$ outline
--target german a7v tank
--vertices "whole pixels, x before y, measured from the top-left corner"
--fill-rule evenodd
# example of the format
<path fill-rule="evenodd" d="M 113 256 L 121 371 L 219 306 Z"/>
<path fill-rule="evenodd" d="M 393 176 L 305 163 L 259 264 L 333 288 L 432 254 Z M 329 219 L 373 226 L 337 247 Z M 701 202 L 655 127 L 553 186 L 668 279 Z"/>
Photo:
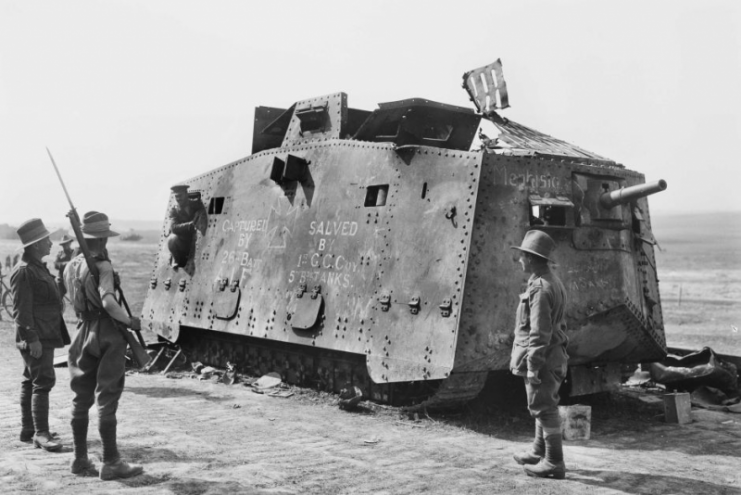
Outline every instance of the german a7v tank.
<path fill-rule="evenodd" d="M 504 118 L 499 112 L 509 104 L 500 61 L 464 74 L 464 84 L 477 110 L 415 98 L 380 104 L 373 112 L 349 108 L 344 92 L 299 101 L 287 108 L 256 107 L 252 155 L 186 180 L 191 204 L 205 212 L 189 244 L 185 265 L 176 269 L 168 247 L 169 223 L 166 219 L 142 316 L 144 325 L 165 340 L 179 343 L 190 358 L 220 367 L 231 361 L 239 370 L 254 373 L 279 372 L 286 381 L 337 391 L 352 383 L 375 401 L 445 407 L 477 397 L 490 371 L 507 370 L 512 341 L 515 309 L 526 282 L 512 249 L 531 228 L 545 231 L 557 242 L 555 269 L 568 289 L 569 383 L 571 395 L 593 393 L 618 382 L 622 366 L 663 359 L 666 349 L 647 196 L 667 188 L 664 181 L 645 183 L 644 176 L 613 161 Z M 493 130 L 488 137 L 478 130 L 486 122 Z"/>

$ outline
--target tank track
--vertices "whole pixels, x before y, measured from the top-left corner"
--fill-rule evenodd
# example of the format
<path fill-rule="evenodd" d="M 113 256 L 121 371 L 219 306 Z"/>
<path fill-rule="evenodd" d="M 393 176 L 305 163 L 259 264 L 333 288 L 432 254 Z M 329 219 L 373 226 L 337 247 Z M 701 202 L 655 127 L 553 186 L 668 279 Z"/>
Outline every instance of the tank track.
<path fill-rule="evenodd" d="M 338 393 L 349 386 L 358 386 L 363 392 L 363 396 L 377 403 L 400 406 L 413 410 L 424 409 L 449 409 L 456 408 L 477 396 L 486 381 L 487 372 L 476 373 L 454 374 L 448 379 L 397 383 L 375 384 L 369 377 L 364 356 L 279 342 L 256 338 L 188 327 L 181 327 L 178 343 L 189 360 L 224 369 L 228 362 L 235 366 L 238 373 L 260 376 L 270 372 L 278 372 L 284 382 L 331 393 Z"/>

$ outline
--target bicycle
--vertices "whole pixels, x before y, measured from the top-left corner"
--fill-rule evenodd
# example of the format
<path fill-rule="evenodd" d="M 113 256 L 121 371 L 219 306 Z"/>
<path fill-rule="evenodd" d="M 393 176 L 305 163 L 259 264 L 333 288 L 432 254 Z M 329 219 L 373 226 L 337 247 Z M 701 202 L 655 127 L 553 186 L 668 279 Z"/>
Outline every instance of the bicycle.
<path fill-rule="evenodd" d="M 12 320 L 13 317 L 13 305 L 12 292 L 4 280 L 7 277 L 0 268 L 0 321 L 2 321 L 2 311 L 3 309 Z M 61 299 L 62 314 L 64 312 L 67 306 L 71 307 L 71 301 L 66 293 Z"/>
<path fill-rule="evenodd" d="M 10 289 L 4 280 L 6 276 L 2 271 L 0 267 L 0 309 L 4 309 L 8 316 L 13 317 L 13 306 L 12 293 Z M 0 311 L 0 320 L 2 320 L 2 311 Z"/>

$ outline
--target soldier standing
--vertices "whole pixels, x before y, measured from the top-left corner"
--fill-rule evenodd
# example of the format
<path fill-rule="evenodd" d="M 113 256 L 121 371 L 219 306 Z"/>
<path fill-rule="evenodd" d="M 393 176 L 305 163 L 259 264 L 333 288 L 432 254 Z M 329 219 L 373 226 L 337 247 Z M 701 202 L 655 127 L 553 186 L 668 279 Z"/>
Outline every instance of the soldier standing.
<path fill-rule="evenodd" d="M 64 270 L 67 264 L 72 258 L 73 252 L 71 248 L 71 244 L 74 238 L 66 234 L 65 233 L 59 243 L 62 248 L 57 254 L 54 266 L 58 272 L 57 283 L 60 295 L 62 298 L 66 293 L 66 289 L 64 285 L 63 276 Z"/>
<path fill-rule="evenodd" d="M 561 424 L 558 408 L 560 386 L 566 375 L 568 356 L 566 350 L 567 342 L 565 316 L 566 292 L 562 282 L 549 268 L 551 254 L 555 247 L 553 239 L 542 231 L 532 230 L 527 232 L 520 247 L 512 247 L 521 251 L 519 260 L 525 273 L 530 273 L 526 292 L 520 295 L 520 301 L 517 311 L 514 343 L 511 356 L 510 368 L 513 374 L 524 377 L 529 410 L 535 421 L 535 438 L 530 452 L 514 455 L 515 461 L 523 466 L 528 476 L 562 478 L 566 477 L 563 458 Z"/>
<path fill-rule="evenodd" d="M 143 473 L 143 467 L 129 464 L 121 459 L 117 447 L 117 424 L 116 411 L 124 386 L 127 342 L 116 325 L 123 325 L 136 330 L 140 329 L 140 320 L 135 317 L 129 317 L 114 296 L 114 272 L 106 250 L 107 238 L 120 235 L 110 230 L 110 222 L 105 214 L 93 211 L 85 214 L 81 230 L 98 270 L 98 284 L 90 272 L 82 253 L 69 262 L 64 274 L 64 278 L 79 319 L 78 332 L 69 350 L 70 385 L 74 394 L 71 420 L 75 457 L 71 465 L 71 472 L 75 474 L 88 474 L 95 469 L 87 454 L 87 434 L 89 419 L 89 410 L 95 401 L 98 411 L 98 427 L 103 446 L 103 466 L 100 471 L 100 479 L 105 480 L 131 477 Z"/>
<path fill-rule="evenodd" d="M 10 282 L 12 292 L 16 333 L 16 344 L 25 363 L 20 398 L 22 415 L 21 442 L 32 442 L 36 447 L 49 451 L 59 451 L 63 446 L 48 429 L 49 394 L 56 381 L 53 365 L 54 349 L 71 343 L 62 315 L 61 299 L 54 279 L 42 259 L 50 253 L 52 243 L 49 238 L 50 234 L 40 219 L 34 218 L 23 223 L 17 231 L 24 248 L 22 260 L 13 269 Z"/>
<path fill-rule="evenodd" d="M 206 219 L 205 209 L 200 200 L 190 200 L 188 193 L 189 185 L 180 184 L 171 187 L 176 203 L 169 211 L 170 232 L 167 242 L 172 256 L 172 265 L 175 269 L 186 265 L 196 230 L 203 230 Z"/>

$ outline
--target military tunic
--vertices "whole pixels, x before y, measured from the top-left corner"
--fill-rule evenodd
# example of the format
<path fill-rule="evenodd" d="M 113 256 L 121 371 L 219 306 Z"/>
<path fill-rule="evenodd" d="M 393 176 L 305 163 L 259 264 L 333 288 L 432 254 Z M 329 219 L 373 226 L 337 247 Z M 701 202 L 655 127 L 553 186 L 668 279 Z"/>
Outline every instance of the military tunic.
<path fill-rule="evenodd" d="M 102 299 L 108 294 L 115 295 L 113 269 L 109 260 L 103 255 L 95 256 L 96 265 L 99 275 L 98 285 L 90 274 L 84 257 L 81 253 L 70 262 L 65 270 L 65 283 L 79 317 L 78 332 L 69 349 L 70 386 L 75 395 L 73 401 L 73 419 L 87 419 L 89 410 L 93 403 L 97 403 L 100 421 L 109 418 L 114 420 L 120 397 L 124 387 L 127 342 L 116 325 L 120 324 L 108 315 L 103 307 Z"/>
<path fill-rule="evenodd" d="M 24 254 L 21 261 L 15 267 L 11 275 L 10 283 L 12 292 L 16 333 L 15 340 L 24 361 L 23 379 L 21 383 L 22 429 L 26 431 L 48 431 L 48 419 L 45 414 L 31 416 L 31 401 L 35 410 L 48 409 L 48 394 L 55 384 L 56 380 L 53 364 L 55 348 L 60 348 L 71 342 L 63 319 L 61 301 L 55 280 L 44 263 Z M 39 341 L 42 347 L 42 355 L 38 358 L 32 357 L 28 345 Z M 31 421 L 40 421 L 44 424 L 33 425 Z"/>
<path fill-rule="evenodd" d="M 64 248 L 57 253 L 54 265 L 55 268 L 58 272 L 58 276 L 56 280 L 59 292 L 62 297 L 66 294 L 66 289 L 64 284 L 63 277 L 64 270 L 69 262 L 72 258 L 73 251 L 69 250 L 65 250 Z"/>
<path fill-rule="evenodd" d="M 510 365 L 512 372 L 517 375 L 526 376 L 528 371 L 537 373 L 541 383 L 536 385 L 525 377 L 528 404 L 528 408 L 532 416 L 541 422 L 544 431 L 552 433 L 560 432 L 560 423 L 557 406 L 559 399 L 558 391 L 567 371 L 568 356 L 566 349 L 568 342 L 564 311 L 566 300 L 566 291 L 561 281 L 547 266 L 529 277 L 526 293 L 520 294 L 520 301 L 517 311 L 515 334 Z"/>
<path fill-rule="evenodd" d="M 170 233 L 167 240 L 169 249 L 176 264 L 183 267 L 186 264 L 189 254 L 193 237 L 196 230 L 203 230 L 206 220 L 206 214 L 205 209 L 200 200 L 189 200 L 186 207 L 182 208 L 178 205 L 173 206 L 169 211 Z"/>

